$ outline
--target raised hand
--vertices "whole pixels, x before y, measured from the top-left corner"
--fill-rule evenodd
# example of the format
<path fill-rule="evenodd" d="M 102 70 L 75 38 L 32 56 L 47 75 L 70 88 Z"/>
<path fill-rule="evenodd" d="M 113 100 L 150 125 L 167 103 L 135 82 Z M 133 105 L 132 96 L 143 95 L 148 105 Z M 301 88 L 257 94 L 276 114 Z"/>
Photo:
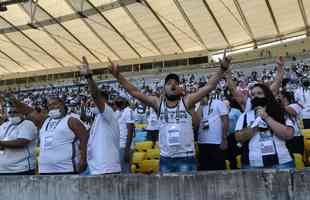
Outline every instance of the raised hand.
<path fill-rule="evenodd" d="M 112 62 L 110 58 L 108 58 L 108 60 L 110 64 L 109 69 L 111 73 L 114 77 L 118 77 L 119 75 L 119 66 L 116 64 Z"/>
<path fill-rule="evenodd" d="M 226 54 L 226 49 L 224 49 L 224 52 L 223 59 L 219 59 L 221 70 L 224 72 L 228 70 L 230 66 L 231 60 L 232 60 L 231 57 L 227 57 Z"/>
<path fill-rule="evenodd" d="M 283 67 L 285 62 L 284 63 L 284 59 L 283 56 L 278 56 L 276 59 L 276 64 L 279 66 Z"/>
<path fill-rule="evenodd" d="M 80 69 L 80 74 L 83 75 L 91 74 L 91 71 L 89 67 L 89 64 L 85 56 L 83 56 L 82 59 L 82 61 Z"/>

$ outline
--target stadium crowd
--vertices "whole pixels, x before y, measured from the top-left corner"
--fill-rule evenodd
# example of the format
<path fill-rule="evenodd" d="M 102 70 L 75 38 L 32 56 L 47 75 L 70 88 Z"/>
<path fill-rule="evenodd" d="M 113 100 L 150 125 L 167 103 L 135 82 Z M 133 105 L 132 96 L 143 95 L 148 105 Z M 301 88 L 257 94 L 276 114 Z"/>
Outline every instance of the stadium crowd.
<path fill-rule="evenodd" d="M 135 123 L 146 124 L 145 129 L 148 133 L 148 139 L 155 142 L 159 139 L 160 157 L 160 173 L 183 172 L 202 170 L 226 170 L 225 160 L 230 160 L 230 169 L 237 169 L 236 156 L 241 155 L 242 169 L 257 168 L 295 168 L 293 153 L 304 155 L 304 147 L 302 127 L 310 129 L 310 66 L 304 63 L 286 67 L 282 57 L 277 57 L 274 69 L 265 69 L 260 72 L 254 71 L 249 74 L 231 69 L 231 59 L 224 54 L 214 74 L 169 74 L 162 80 L 145 79 L 130 81 L 119 72 L 119 66 L 111 62 L 110 70 L 116 81 L 110 84 L 102 84 L 98 86 L 94 80 L 86 58 L 84 56 L 80 71 L 81 79 L 86 83 L 71 87 L 54 87 L 28 92 L 6 92 L 1 94 L 2 106 L 0 133 L 0 174 L 5 175 L 17 174 L 32 175 L 37 169 L 39 174 L 78 174 L 89 175 L 119 173 L 130 173 L 135 127 Z M 36 166 L 35 148 L 39 146 L 38 166 Z"/>

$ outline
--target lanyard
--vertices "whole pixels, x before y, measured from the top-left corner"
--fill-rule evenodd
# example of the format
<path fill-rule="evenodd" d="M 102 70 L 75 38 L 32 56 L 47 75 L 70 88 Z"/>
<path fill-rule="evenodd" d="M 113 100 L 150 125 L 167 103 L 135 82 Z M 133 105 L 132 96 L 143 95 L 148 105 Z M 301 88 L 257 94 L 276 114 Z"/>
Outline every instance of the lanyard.
<path fill-rule="evenodd" d="M 54 119 L 50 118 L 45 128 L 45 131 L 48 131 L 48 129 L 50 122 Z M 56 124 L 54 128 L 55 130 L 56 128 L 61 121 L 63 119 L 59 119 Z M 50 131 L 50 130 L 49 129 L 49 131 Z"/>
<path fill-rule="evenodd" d="M 166 123 L 168 123 L 169 116 L 168 115 L 167 102 L 165 98 L 164 102 L 165 108 L 164 115 Z M 177 105 L 176 112 L 176 119 L 177 123 L 179 123 L 180 117 L 180 107 L 179 109 L 180 105 L 180 101 L 179 100 Z"/>
<path fill-rule="evenodd" d="M 212 102 L 213 100 L 213 96 L 209 102 L 208 107 L 207 119 L 208 119 L 211 109 Z"/>
<path fill-rule="evenodd" d="M 3 139 L 6 138 L 7 134 L 8 136 L 9 131 L 11 128 L 12 126 L 13 128 L 11 131 L 15 130 L 18 126 L 20 124 L 24 121 L 22 119 L 22 121 L 15 125 L 14 124 L 10 124 L 6 130 L 4 135 L 3 138 Z"/>

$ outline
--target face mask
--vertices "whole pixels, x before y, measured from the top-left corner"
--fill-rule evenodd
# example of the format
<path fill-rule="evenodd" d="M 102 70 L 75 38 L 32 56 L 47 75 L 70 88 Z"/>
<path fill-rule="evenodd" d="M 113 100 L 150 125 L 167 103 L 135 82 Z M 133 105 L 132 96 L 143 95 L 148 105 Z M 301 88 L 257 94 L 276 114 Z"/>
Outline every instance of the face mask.
<path fill-rule="evenodd" d="M 61 109 L 52 109 L 54 110 L 50 110 L 48 114 L 49 117 L 53 119 L 56 119 L 61 117 L 62 115 L 61 111 L 59 110 Z"/>
<path fill-rule="evenodd" d="M 16 117 L 18 116 L 14 117 L 9 117 L 9 121 L 13 124 L 15 125 L 19 123 L 19 121 L 20 123 L 22 119 L 20 118 L 22 117 Z"/>
<path fill-rule="evenodd" d="M 255 108 L 259 106 L 263 107 L 266 106 L 267 102 L 267 98 L 266 97 L 258 98 L 260 97 L 255 97 L 255 98 L 251 100 L 252 107 Z"/>
<path fill-rule="evenodd" d="M 166 95 L 166 98 L 170 101 L 175 101 L 180 99 L 180 96 L 176 95 Z"/>
<path fill-rule="evenodd" d="M 90 112 L 94 114 L 95 115 L 99 114 L 100 112 L 98 108 L 96 107 L 90 107 Z"/>

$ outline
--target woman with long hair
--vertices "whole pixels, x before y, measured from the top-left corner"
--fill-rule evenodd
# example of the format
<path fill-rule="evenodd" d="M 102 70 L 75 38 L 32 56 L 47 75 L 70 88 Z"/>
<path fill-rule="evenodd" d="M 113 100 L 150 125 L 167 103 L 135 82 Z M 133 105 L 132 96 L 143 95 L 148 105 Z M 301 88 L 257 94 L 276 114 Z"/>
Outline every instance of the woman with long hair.
<path fill-rule="evenodd" d="M 286 146 L 286 142 L 285 141 L 292 138 L 294 133 L 293 126 L 293 122 L 289 119 L 285 119 L 285 112 L 282 106 L 276 100 L 272 92 L 269 87 L 263 84 L 255 84 L 251 89 L 250 93 L 251 97 L 251 109 L 248 111 L 242 114 L 238 120 L 236 127 L 236 140 L 242 144 L 242 168 L 294 168 L 294 163 Z"/>

